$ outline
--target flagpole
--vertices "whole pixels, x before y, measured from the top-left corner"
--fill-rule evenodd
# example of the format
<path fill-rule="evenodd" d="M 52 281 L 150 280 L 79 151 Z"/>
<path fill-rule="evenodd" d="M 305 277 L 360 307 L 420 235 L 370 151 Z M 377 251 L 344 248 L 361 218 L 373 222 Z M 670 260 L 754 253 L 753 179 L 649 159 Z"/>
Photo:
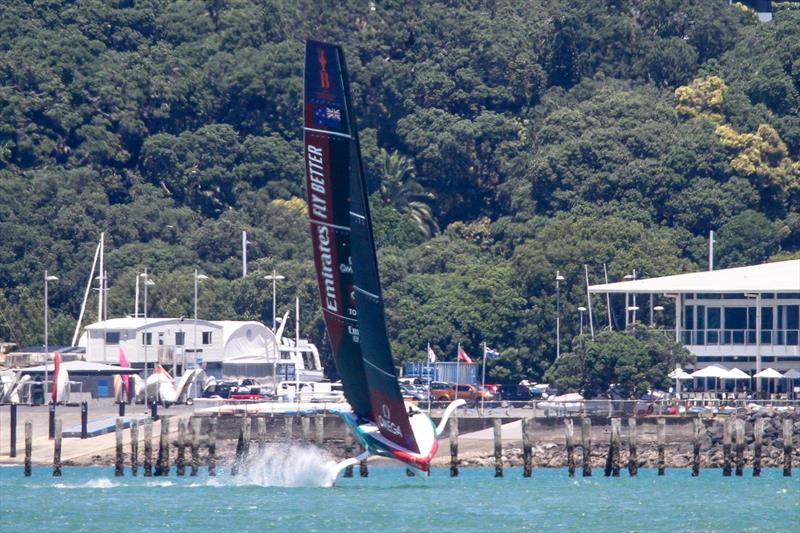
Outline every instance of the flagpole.
<path fill-rule="evenodd" d="M 430 351 L 431 351 L 430 343 L 428 342 L 427 346 L 427 350 L 426 357 L 428 370 L 427 374 L 428 380 L 428 414 L 430 418 L 431 412 L 431 381 L 432 381 L 430 364 L 431 365 Z"/>
<path fill-rule="evenodd" d="M 457 358 L 457 368 L 455 388 L 455 396 L 454 401 L 458 399 L 458 389 L 460 374 L 460 364 L 461 356 L 460 358 L 461 350 L 461 344 L 459 341 L 458 345 Z"/>
<path fill-rule="evenodd" d="M 486 358 L 487 354 L 486 344 L 484 341 L 483 346 L 483 358 L 482 373 L 481 408 L 481 413 L 483 416 L 484 410 L 485 385 Z"/>

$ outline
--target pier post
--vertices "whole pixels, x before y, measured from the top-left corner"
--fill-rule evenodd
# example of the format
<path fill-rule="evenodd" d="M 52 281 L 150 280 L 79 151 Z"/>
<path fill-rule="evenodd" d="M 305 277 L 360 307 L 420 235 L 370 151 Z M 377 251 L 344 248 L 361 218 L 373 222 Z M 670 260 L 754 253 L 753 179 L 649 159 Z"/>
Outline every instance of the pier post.
<path fill-rule="evenodd" d="M 693 419 L 693 448 L 692 471 L 692 477 L 696 477 L 699 476 L 700 462 L 700 449 L 703 430 L 704 428 L 702 420 L 698 417 Z"/>
<path fill-rule="evenodd" d="M 459 474 L 458 445 L 459 434 L 458 416 L 452 416 L 449 421 L 449 436 L 448 438 L 450 446 L 450 454 L 451 458 L 450 465 L 450 477 L 457 477 Z"/>
<path fill-rule="evenodd" d="M 787 417 L 783 419 L 782 423 L 783 439 L 783 450 L 784 458 L 783 477 L 791 477 L 792 461 L 792 435 L 793 423 L 792 419 Z"/>
<path fill-rule="evenodd" d="M 199 439 L 200 428 L 202 420 L 196 417 L 190 419 L 191 445 L 191 465 L 190 476 L 197 476 L 199 469 L 199 464 L 200 460 L 199 453 L 199 447 L 198 443 Z"/>
<path fill-rule="evenodd" d="M 567 465 L 569 477 L 574 477 L 575 473 L 574 444 L 574 426 L 572 418 L 564 418 L 566 450 L 567 456 Z"/>
<path fill-rule="evenodd" d="M 62 465 L 61 461 L 62 439 L 62 421 L 59 417 L 55 422 L 54 447 L 53 470 L 52 477 L 61 477 L 61 469 Z"/>
<path fill-rule="evenodd" d="M 215 414 L 209 421 L 210 424 L 208 438 L 208 475 L 211 477 L 216 476 L 216 436 L 217 430 L 218 418 Z"/>
<path fill-rule="evenodd" d="M 25 477 L 31 477 L 31 465 L 32 443 L 32 424 L 31 420 L 26 420 L 25 425 L 25 449 L 24 472 Z"/>
<path fill-rule="evenodd" d="M 725 418 L 723 425 L 723 477 L 730 477 L 732 472 L 731 450 L 732 444 L 732 429 L 733 421 L 731 416 Z"/>
<path fill-rule="evenodd" d="M 745 435 L 745 420 L 737 418 L 735 421 L 736 453 L 736 463 L 735 476 L 743 476 L 744 461 Z"/>
<path fill-rule="evenodd" d="M 310 439 L 310 418 L 305 415 L 301 417 L 301 423 L 302 439 L 304 443 L 308 443 Z"/>
<path fill-rule="evenodd" d="M 138 419 L 131 419 L 130 425 L 131 443 L 131 475 L 135 477 L 138 475 L 138 433 L 139 423 Z"/>
<path fill-rule="evenodd" d="M 613 477 L 619 477 L 620 473 L 620 449 L 621 427 L 621 418 L 611 418 L 611 442 L 612 474 Z"/>
<path fill-rule="evenodd" d="M 359 467 L 359 471 L 360 477 L 364 478 L 368 477 L 369 473 L 368 470 L 367 459 L 360 461 Z"/>
<path fill-rule="evenodd" d="M 155 472 L 155 476 L 163 476 L 165 477 L 169 475 L 170 462 L 169 437 L 169 417 L 161 417 L 161 429 L 160 433 L 158 457 Z"/>
<path fill-rule="evenodd" d="M 290 416 L 285 418 L 285 425 L 286 439 L 289 443 L 292 440 L 293 434 L 294 416 Z"/>
<path fill-rule="evenodd" d="M 81 402 L 81 439 L 85 439 L 88 438 L 88 402 L 85 400 Z"/>
<path fill-rule="evenodd" d="M 495 478 L 499 478 L 503 477 L 502 448 L 502 430 L 501 419 L 494 417 L 493 422 L 494 448 L 495 468 Z"/>
<path fill-rule="evenodd" d="M 177 448 L 178 446 L 176 461 L 176 476 L 184 476 L 185 472 L 185 447 L 186 425 L 184 418 L 178 421 L 178 425 Z"/>
<path fill-rule="evenodd" d="M 662 477 L 665 473 L 665 455 L 666 433 L 666 427 L 665 420 L 663 417 L 657 419 L 657 437 L 658 475 Z"/>
<path fill-rule="evenodd" d="M 123 417 L 125 416 L 125 412 L 126 404 L 124 398 L 119 402 L 118 407 L 118 415 L 119 417 Z"/>
<path fill-rule="evenodd" d="M 117 418 L 115 422 L 116 453 L 115 458 L 115 476 L 120 477 L 124 475 L 124 464 L 123 441 L 123 436 L 124 420 L 121 418 Z"/>
<path fill-rule="evenodd" d="M 17 404 L 10 404 L 10 442 L 9 457 L 16 457 L 17 429 Z"/>
<path fill-rule="evenodd" d="M 320 414 L 317 414 L 314 419 L 315 429 L 315 440 L 317 445 L 322 446 L 324 441 L 324 416 Z"/>
<path fill-rule="evenodd" d="M 532 452 L 533 430 L 533 419 L 530 417 L 526 417 L 521 419 L 523 446 L 523 477 L 531 477 L 532 473 Z"/>
<path fill-rule="evenodd" d="M 152 401 L 151 404 L 151 417 L 154 421 L 159 419 L 158 412 L 158 404 L 156 401 Z"/>
<path fill-rule="evenodd" d="M 250 426 L 251 422 L 249 416 L 244 416 L 237 443 L 235 460 L 231 470 L 231 475 L 234 476 L 238 475 L 240 470 L 245 466 L 248 454 L 249 448 Z"/>
<path fill-rule="evenodd" d="M 263 455 L 266 449 L 267 440 L 266 418 L 260 415 L 257 419 L 258 446 L 259 455 Z"/>
<path fill-rule="evenodd" d="M 637 423 L 634 417 L 628 418 L 629 438 L 629 452 L 628 469 L 630 478 L 638 475 L 638 465 L 637 442 L 638 438 L 637 433 Z"/>
<path fill-rule="evenodd" d="M 590 477 L 591 475 L 591 421 L 588 417 L 581 417 L 581 435 L 583 458 L 583 464 L 582 473 L 583 477 Z"/>
<path fill-rule="evenodd" d="M 344 442 L 345 456 L 347 458 L 353 457 L 353 437 L 349 427 L 345 426 Z M 353 469 L 352 465 L 348 465 L 345 469 L 343 477 L 348 478 L 353 478 Z"/>
<path fill-rule="evenodd" d="M 764 419 L 760 417 L 755 418 L 754 431 L 754 447 L 753 470 L 753 477 L 759 477 L 761 472 L 762 452 L 764 425 Z"/>
<path fill-rule="evenodd" d="M 152 477 L 152 432 L 153 428 L 152 419 L 148 418 L 144 422 L 144 459 L 143 461 L 144 477 Z"/>
<path fill-rule="evenodd" d="M 48 414 L 49 414 L 48 427 L 48 435 L 50 440 L 54 439 L 55 431 L 55 422 L 56 406 L 55 402 L 51 400 L 49 403 Z"/>

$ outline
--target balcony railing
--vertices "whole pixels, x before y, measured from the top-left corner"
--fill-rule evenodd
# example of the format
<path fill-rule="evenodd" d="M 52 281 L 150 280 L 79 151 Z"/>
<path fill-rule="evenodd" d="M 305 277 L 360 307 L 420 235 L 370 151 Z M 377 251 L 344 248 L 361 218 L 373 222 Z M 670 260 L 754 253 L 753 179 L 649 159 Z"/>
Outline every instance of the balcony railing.
<path fill-rule="evenodd" d="M 703 330 L 681 330 L 681 342 L 686 345 L 741 345 L 745 346 L 757 344 L 758 331 L 754 329 L 707 329 Z M 760 341 L 761 345 L 795 346 L 800 345 L 800 330 L 796 329 L 765 329 L 760 332 L 761 337 Z"/>

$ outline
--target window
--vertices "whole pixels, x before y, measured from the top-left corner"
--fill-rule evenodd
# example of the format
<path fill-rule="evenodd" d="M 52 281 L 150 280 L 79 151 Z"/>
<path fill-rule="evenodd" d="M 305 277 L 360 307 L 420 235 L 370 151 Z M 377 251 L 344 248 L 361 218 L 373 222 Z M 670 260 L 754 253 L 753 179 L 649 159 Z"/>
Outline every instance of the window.
<path fill-rule="evenodd" d="M 212 343 L 212 332 L 210 331 L 206 331 L 202 332 L 202 344 L 207 345 L 213 344 Z"/>
<path fill-rule="evenodd" d="M 181 331 L 179 331 L 175 333 L 175 345 L 178 346 L 184 346 L 185 344 L 185 332 Z"/>
<path fill-rule="evenodd" d="M 144 332 L 146 333 L 142 333 L 142 345 L 143 345 L 147 346 L 152 345 L 152 333 L 150 332 Z"/>
<path fill-rule="evenodd" d="M 120 332 L 116 331 L 107 331 L 105 334 L 105 344 L 115 345 L 119 344 L 120 338 Z"/>

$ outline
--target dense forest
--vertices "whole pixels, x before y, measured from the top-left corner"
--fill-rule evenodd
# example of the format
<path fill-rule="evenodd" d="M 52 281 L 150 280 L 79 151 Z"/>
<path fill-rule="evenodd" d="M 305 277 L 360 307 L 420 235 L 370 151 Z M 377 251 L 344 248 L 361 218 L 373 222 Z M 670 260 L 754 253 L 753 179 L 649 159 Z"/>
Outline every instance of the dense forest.
<path fill-rule="evenodd" d="M 429 341 L 442 359 L 452 360 L 458 343 L 477 356 L 484 341 L 502 354 L 488 364 L 494 379 L 541 378 L 555 359 L 555 272 L 561 272 L 562 354 L 587 347 L 579 333 L 579 306 L 586 305 L 584 263 L 591 282 L 620 280 L 634 269 L 640 278 L 706 269 L 708 230 L 717 232 L 716 265 L 723 268 L 800 256 L 800 10 L 795 3 L 778 3 L 774 21 L 760 24 L 752 11 L 724 0 L 473 0 L 469 1 L 145 0 L 5 0 L 0 18 L 0 338 L 24 345 L 43 343 L 43 270 L 60 277 L 50 284 L 50 344 L 70 343 L 99 232 L 106 231 L 110 317 L 133 313 L 134 277 L 146 266 L 156 282 L 149 292 L 150 316 L 192 316 L 194 268 L 210 277 L 200 288 L 199 313 L 202 318 L 271 320 L 272 286 L 262 277 L 274 269 L 287 278 L 278 287 L 278 310 L 290 310 L 297 295 L 303 308 L 302 331 L 327 352 L 311 258 L 302 162 L 302 42 L 309 37 L 343 44 L 349 65 L 373 213 L 393 350 L 396 360 L 421 360 Z M 591 350 L 633 342 L 649 343 L 638 332 L 627 341 L 606 333 Z M 609 328 L 604 297 L 593 301 L 597 329 Z M 241 230 L 248 231 L 249 276 L 241 277 Z M 622 302 L 612 301 L 615 330 L 622 324 Z M 91 304 L 86 319 L 97 319 Z"/>

